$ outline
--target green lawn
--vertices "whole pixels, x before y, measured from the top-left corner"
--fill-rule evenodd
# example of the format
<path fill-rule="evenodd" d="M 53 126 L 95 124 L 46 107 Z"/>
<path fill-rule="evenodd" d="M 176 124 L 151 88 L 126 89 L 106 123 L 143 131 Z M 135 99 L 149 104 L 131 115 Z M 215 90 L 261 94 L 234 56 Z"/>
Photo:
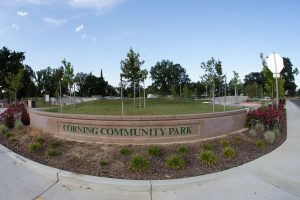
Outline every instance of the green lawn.
<path fill-rule="evenodd" d="M 208 103 L 202 103 L 206 101 L 198 100 L 189 100 L 162 98 L 158 98 L 156 99 L 146 99 L 146 108 L 139 108 L 139 99 L 136 100 L 136 104 L 135 115 L 173 115 L 188 114 L 205 113 L 212 112 L 212 106 Z M 84 103 L 76 104 L 75 107 L 71 106 L 63 106 L 63 113 L 72 114 L 79 114 L 102 115 L 121 115 L 121 100 L 109 100 L 103 99 Z M 125 99 L 124 102 L 124 115 L 134 115 L 133 108 L 133 99 Z M 60 107 L 54 107 L 46 109 L 47 111 L 54 112 L 60 112 Z M 215 105 L 215 112 L 220 112 L 224 110 L 223 106 Z M 238 107 L 226 107 L 226 110 L 232 110 L 239 109 Z M 142 105 L 143 107 L 143 100 Z"/>

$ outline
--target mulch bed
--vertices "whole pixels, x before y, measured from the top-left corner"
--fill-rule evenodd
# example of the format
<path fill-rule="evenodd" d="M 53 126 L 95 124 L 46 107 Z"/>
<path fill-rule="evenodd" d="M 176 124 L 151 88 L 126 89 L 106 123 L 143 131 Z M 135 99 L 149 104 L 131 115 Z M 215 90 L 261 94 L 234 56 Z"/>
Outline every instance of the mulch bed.
<path fill-rule="evenodd" d="M 155 157 L 148 154 L 149 145 L 130 145 L 126 146 L 102 144 L 90 143 L 82 143 L 74 141 L 59 140 L 61 145 L 56 148 L 60 153 L 60 156 L 48 157 L 44 155 L 48 147 L 49 141 L 53 139 L 53 136 L 29 127 L 17 130 L 11 130 L 14 139 L 8 139 L 2 134 L 0 134 L 0 143 L 15 152 L 25 157 L 40 163 L 53 167 L 77 173 L 96 176 L 117 178 L 124 179 L 137 179 L 142 180 L 149 179 L 153 180 L 158 179 L 169 179 L 189 177 L 212 173 L 235 167 L 243 164 L 255 159 L 272 151 L 282 144 L 286 138 L 286 125 L 281 128 L 281 133 L 272 144 L 267 143 L 263 138 L 262 133 L 257 134 L 255 137 L 251 137 L 248 130 L 241 133 L 226 136 L 222 138 L 199 142 L 183 144 L 159 145 L 155 145 L 162 148 L 164 154 Z M 167 157 L 172 154 L 178 154 L 177 149 L 181 146 L 185 146 L 189 148 L 189 152 L 182 156 L 186 162 L 185 169 L 173 170 L 167 167 L 165 163 Z M 203 164 L 197 160 L 197 156 L 202 150 L 205 143 L 214 145 L 214 151 L 218 159 L 216 163 L 210 166 Z M 143 172 L 133 171 L 130 166 L 130 159 L 135 155 L 141 155 L 149 160 L 151 164 L 149 169 Z M 221 142 L 225 140 L 229 141 L 231 147 L 235 150 L 236 154 L 233 158 L 226 158 L 223 154 Z M 45 141 L 41 148 L 34 153 L 29 151 L 28 144 L 34 142 L 37 137 L 42 137 Z M 131 149 L 131 154 L 126 156 L 120 154 L 120 149 L 125 147 Z M 265 141 L 266 145 L 263 149 L 256 146 L 257 140 Z"/>

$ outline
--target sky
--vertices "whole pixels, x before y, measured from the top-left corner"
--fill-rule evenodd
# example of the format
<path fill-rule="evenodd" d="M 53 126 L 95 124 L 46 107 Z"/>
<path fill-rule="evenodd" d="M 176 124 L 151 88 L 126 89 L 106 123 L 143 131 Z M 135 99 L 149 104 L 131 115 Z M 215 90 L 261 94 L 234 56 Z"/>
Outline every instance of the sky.
<path fill-rule="evenodd" d="M 200 67 L 200 63 L 208 61 L 211 57 L 222 61 L 223 73 L 227 75 L 228 81 L 233 75 L 233 70 L 239 73 L 241 79 L 251 72 L 261 71 L 262 67 L 259 56 L 261 52 L 266 56 L 275 51 L 283 57 L 289 57 L 293 65 L 300 70 L 300 0 L 163 0 L 0 0 L 0 49 L 4 46 L 11 50 L 25 52 L 26 59 L 24 63 L 29 65 L 35 71 L 49 67 L 56 68 L 62 66 L 61 62 L 64 58 L 73 65 L 75 73 L 79 72 L 92 73 L 99 77 L 101 68 L 106 80 L 114 86 L 118 85 L 120 70 L 120 61 L 126 58 L 127 53 L 131 47 L 140 54 L 140 59 L 145 60 L 145 64 L 140 67 L 149 71 L 151 67 L 164 58 L 180 64 L 185 68 L 192 81 L 199 81 L 204 72 Z M 296 84 L 300 87 L 300 74 L 296 78 Z M 151 84 L 150 75 L 145 84 Z"/>

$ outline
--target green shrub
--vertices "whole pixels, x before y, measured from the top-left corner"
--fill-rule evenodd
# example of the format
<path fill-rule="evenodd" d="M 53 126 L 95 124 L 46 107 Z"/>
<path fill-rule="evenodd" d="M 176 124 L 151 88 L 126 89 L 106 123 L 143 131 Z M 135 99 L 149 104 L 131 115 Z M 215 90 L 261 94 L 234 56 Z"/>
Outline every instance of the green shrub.
<path fill-rule="evenodd" d="M 45 141 L 43 137 L 39 136 L 38 136 L 35 138 L 35 142 L 41 145 L 43 145 Z"/>
<path fill-rule="evenodd" d="M 162 154 L 162 148 L 155 146 L 153 146 L 148 149 L 148 154 L 152 156 L 161 156 Z"/>
<path fill-rule="evenodd" d="M 174 170 L 184 169 L 185 165 L 186 164 L 184 159 L 181 156 L 173 154 L 173 155 L 168 156 L 166 160 L 166 166 Z"/>
<path fill-rule="evenodd" d="M 207 151 L 210 151 L 208 150 L 213 151 L 214 150 L 214 146 L 212 144 L 206 143 L 202 145 L 203 149 Z"/>
<path fill-rule="evenodd" d="M 242 143 L 243 140 L 242 139 L 240 136 L 235 136 L 237 137 L 234 137 L 235 142 L 240 143 Z"/>
<path fill-rule="evenodd" d="M 256 147 L 260 148 L 264 148 L 265 147 L 265 143 L 263 141 L 259 140 L 257 140 L 256 143 Z"/>
<path fill-rule="evenodd" d="M 230 147 L 230 144 L 228 140 L 222 140 L 221 143 L 222 148 Z"/>
<path fill-rule="evenodd" d="M 131 154 L 131 149 L 130 149 L 126 147 L 121 149 L 120 150 L 120 154 L 125 156 L 129 156 L 127 155 Z"/>
<path fill-rule="evenodd" d="M 185 154 L 189 152 L 189 148 L 186 146 L 180 146 L 177 150 L 177 152 L 181 154 Z"/>
<path fill-rule="evenodd" d="M 40 149 L 41 145 L 40 143 L 30 143 L 28 146 L 29 151 L 32 153 L 34 153 Z"/>
<path fill-rule="evenodd" d="M 277 128 L 276 128 L 273 130 L 275 134 L 275 136 L 279 136 L 280 134 L 280 130 Z"/>
<path fill-rule="evenodd" d="M 11 132 L 7 132 L 5 135 L 5 137 L 7 140 L 11 140 L 9 139 L 15 136 L 11 133 Z"/>
<path fill-rule="evenodd" d="M 108 165 L 108 161 L 106 160 L 100 160 L 99 162 L 101 166 L 107 166 Z"/>
<path fill-rule="evenodd" d="M 265 128 L 264 124 L 260 123 L 257 123 L 255 126 L 256 130 L 260 132 L 264 132 Z"/>
<path fill-rule="evenodd" d="M 48 144 L 49 147 L 52 148 L 56 148 L 60 146 L 61 145 L 60 141 L 59 141 L 55 139 L 51 139 Z"/>
<path fill-rule="evenodd" d="M 266 131 L 264 134 L 264 137 L 267 142 L 272 143 L 274 142 L 276 136 L 274 132 L 269 130 L 270 131 Z"/>
<path fill-rule="evenodd" d="M 0 134 L 4 134 L 9 130 L 6 126 L 5 124 L 0 124 Z"/>
<path fill-rule="evenodd" d="M 223 155 L 227 157 L 227 158 L 231 158 L 235 156 L 236 154 L 235 150 L 231 147 L 225 147 L 223 150 Z"/>
<path fill-rule="evenodd" d="M 199 161 L 204 164 L 209 165 L 209 166 L 215 164 L 217 161 L 217 157 L 214 152 L 210 150 L 205 150 L 207 151 L 204 151 L 199 154 L 198 155 L 198 161 Z"/>
<path fill-rule="evenodd" d="M 249 134 L 250 136 L 255 137 L 257 134 L 256 130 L 254 129 L 250 129 Z"/>
<path fill-rule="evenodd" d="M 52 148 L 48 148 L 45 152 L 45 154 L 48 158 L 49 157 L 59 156 L 60 154 L 57 150 Z"/>
<path fill-rule="evenodd" d="M 20 120 L 22 119 L 16 119 L 14 123 L 14 128 L 19 129 L 23 128 L 24 126 L 22 121 Z"/>
<path fill-rule="evenodd" d="M 137 156 L 133 156 L 130 161 L 130 166 L 132 170 L 137 171 L 145 171 L 149 168 L 150 164 L 150 162 L 146 159 L 143 157 L 139 155 L 135 155 Z"/>

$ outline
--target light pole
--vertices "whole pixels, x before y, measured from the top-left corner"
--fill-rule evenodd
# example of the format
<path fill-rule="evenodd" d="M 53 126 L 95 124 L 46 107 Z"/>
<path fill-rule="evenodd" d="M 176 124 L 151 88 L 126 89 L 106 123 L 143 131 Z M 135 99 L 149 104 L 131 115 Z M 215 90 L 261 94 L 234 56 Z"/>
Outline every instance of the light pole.
<path fill-rule="evenodd" d="M 60 81 L 60 111 L 62 114 L 62 92 L 61 83 L 61 79 Z"/>

